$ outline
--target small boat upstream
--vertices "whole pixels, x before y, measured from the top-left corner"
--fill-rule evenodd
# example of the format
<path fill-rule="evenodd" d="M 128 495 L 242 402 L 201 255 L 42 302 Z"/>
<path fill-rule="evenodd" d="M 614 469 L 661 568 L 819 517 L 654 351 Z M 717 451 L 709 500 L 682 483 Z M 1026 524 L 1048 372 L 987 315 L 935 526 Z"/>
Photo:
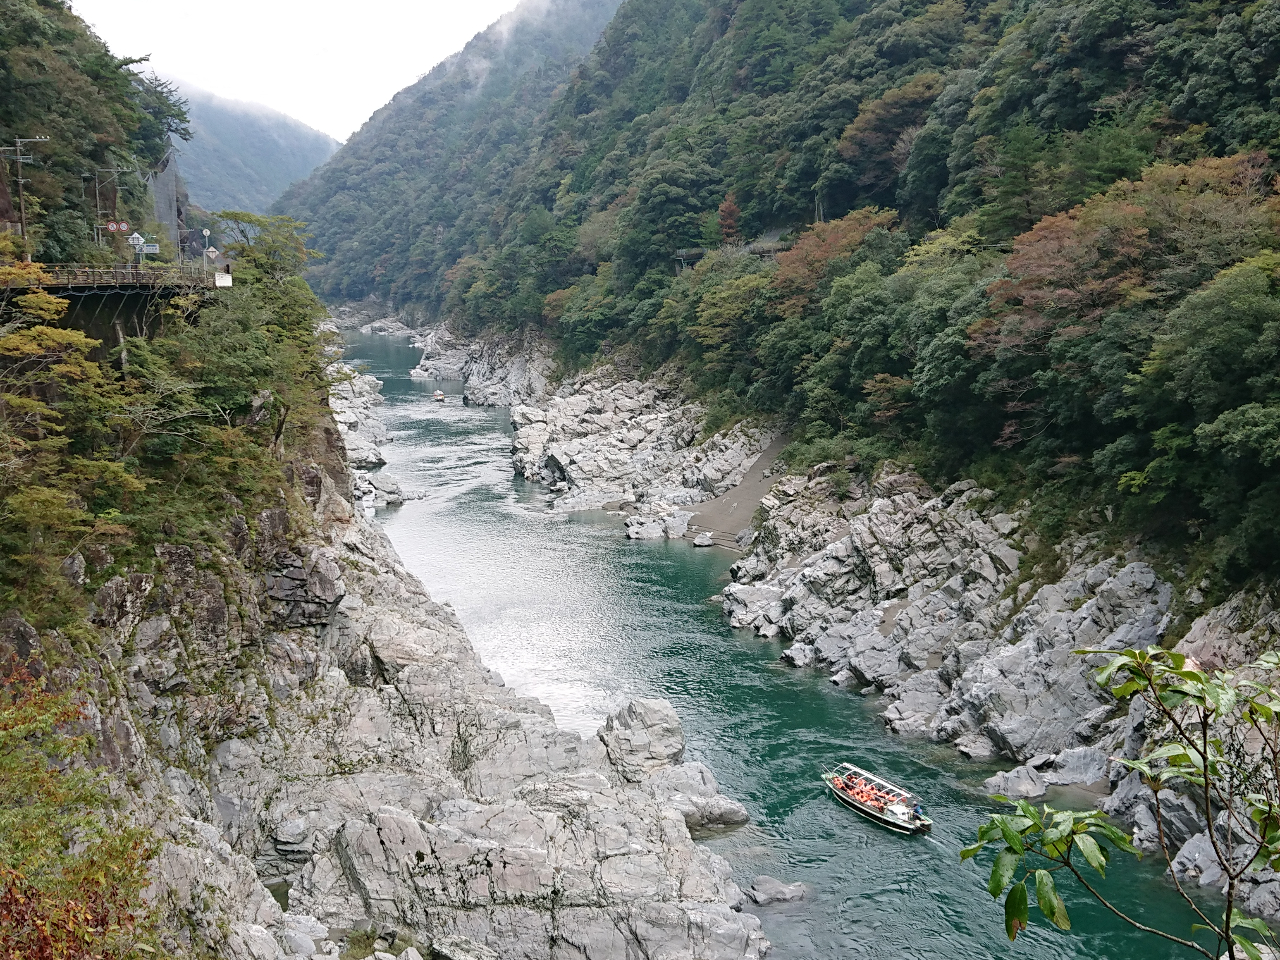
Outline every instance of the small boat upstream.
<path fill-rule="evenodd" d="M 823 773 L 823 781 L 841 803 L 868 819 L 899 833 L 913 835 L 930 833 L 934 822 L 924 815 L 919 798 L 892 783 L 850 763 L 841 763 Z"/>
<path fill-rule="evenodd" d="M 444 402 L 445 398 L 445 393 L 441 390 L 437 389 L 432 395 L 432 399 L 437 402 Z"/>

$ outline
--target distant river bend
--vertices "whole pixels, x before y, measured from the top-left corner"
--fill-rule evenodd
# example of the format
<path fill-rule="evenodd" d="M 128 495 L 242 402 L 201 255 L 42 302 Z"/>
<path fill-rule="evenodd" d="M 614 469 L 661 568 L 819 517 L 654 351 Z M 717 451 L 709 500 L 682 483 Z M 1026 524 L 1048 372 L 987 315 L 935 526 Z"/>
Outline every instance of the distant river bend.
<path fill-rule="evenodd" d="M 384 382 L 384 418 L 394 440 L 383 448 L 388 471 L 423 497 L 378 515 L 404 562 L 438 600 L 452 604 L 483 660 L 511 686 L 548 704 L 561 725 L 591 737 L 606 714 L 636 695 L 671 699 L 683 720 L 690 757 L 709 764 L 726 792 L 748 806 L 753 823 L 704 841 L 728 859 L 744 889 L 759 872 L 808 885 L 806 901 L 758 909 L 777 960 L 832 960 L 845 957 L 940 960 L 1018 957 L 1034 960 L 1139 960 L 1191 956 L 1139 934 L 1090 902 L 1066 892 L 1075 930 L 1063 934 L 1034 919 L 1031 930 L 1012 945 L 1004 936 L 1002 910 L 984 891 L 989 862 L 961 864 L 957 855 L 992 808 L 978 788 L 991 769 L 963 763 L 947 748 L 890 737 L 875 716 L 874 703 L 835 688 L 818 673 L 782 667 L 779 646 L 730 629 L 710 599 L 723 587 L 732 556 L 718 550 L 696 550 L 686 541 L 629 541 L 621 536 L 617 519 L 600 514 L 554 515 L 545 512 L 545 491 L 513 479 L 510 463 L 511 434 L 507 410 L 463 406 L 460 384 L 410 379 L 419 352 L 403 340 L 349 334 L 347 355 Z M 900 838 L 863 821 L 825 795 L 816 775 L 822 762 L 851 757 L 918 791 L 938 825 L 932 838 Z M 1186 934 L 1193 920 L 1153 863 L 1118 867 L 1103 886 L 1144 922 Z M 443 404 L 429 399 L 437 387 L 449 394 Z"/>

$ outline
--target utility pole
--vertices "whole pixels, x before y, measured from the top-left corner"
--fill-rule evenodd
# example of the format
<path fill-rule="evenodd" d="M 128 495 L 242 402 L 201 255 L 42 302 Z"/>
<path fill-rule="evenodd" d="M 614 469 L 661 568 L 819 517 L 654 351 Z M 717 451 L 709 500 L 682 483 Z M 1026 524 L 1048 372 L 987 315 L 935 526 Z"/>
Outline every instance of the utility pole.
<path fill-rule="evenodd" d="M 23 185 L 25 181 L 22 176 L 22 162 L 34 163 L 34 157 L 23 157 L 22 152 L 23 144 L 48 142 L 49 137 L 35 137 L 33 138 L 15 138 L 15 149 L 17 168 L 17 177 L 20 211 L 20 228 L 25 248 L 27 237 L 27 227 L 25 209 L 25 195 Z M 27 261 L 30 262 L 30 255 L 28 251 Z"/>

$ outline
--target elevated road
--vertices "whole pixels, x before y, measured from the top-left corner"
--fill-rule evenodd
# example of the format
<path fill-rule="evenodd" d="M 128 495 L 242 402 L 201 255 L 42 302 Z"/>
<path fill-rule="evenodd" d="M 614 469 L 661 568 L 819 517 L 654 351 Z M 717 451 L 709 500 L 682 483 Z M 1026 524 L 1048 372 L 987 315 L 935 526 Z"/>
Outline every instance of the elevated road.
<path fill-rule="evenodd" d="M 40 285 L 50 293 L 63 296 L 81 296 L 98 293 L 145 294 L 163 295 L 198 289 L 211 289 L 216 286 L 229 285 L 230 276 L 217 274 L 197 265 L 130 264 L 107 266 L 80 264 L 44 264 L 41 269 L 50 280 Z M 24 283 L 11 283 L 6 286 L 29 286 Z M 221 283 L 216 279 L 220 276 L 226 277 Z"/>

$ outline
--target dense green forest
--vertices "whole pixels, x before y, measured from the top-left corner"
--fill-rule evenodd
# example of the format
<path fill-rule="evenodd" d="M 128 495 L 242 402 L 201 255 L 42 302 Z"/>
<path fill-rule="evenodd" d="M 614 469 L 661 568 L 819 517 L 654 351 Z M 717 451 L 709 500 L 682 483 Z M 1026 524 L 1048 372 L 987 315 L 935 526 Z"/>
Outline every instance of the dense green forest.
<path fill-rule="evenodd" d="M 330 296 L 352 299 L 387 290 L 395 277 L 420 289 L 438 289 L 447 270 L 508 218 L 506 187 L 533 150 L 536 121 L 596 41 L 618 5 L 618 0 L 526 0 L 383 107 L 313 177 L 289 190 L 274 209 L 308 222 L 326 259 L 311 275 L 313 284 Z"/>
<path fill-rule="evenodd" d="M 179 83 L 179 90 L 189 106 L 191 139 L 179 147 L 179 170 L 187 186 L 191 201 L 205 210 L 239 210 L 263 214 L 289 185 L 306 177 L 337 150 L 339 145 L 333 138 L 277 111 L 255 104 L 237 102 Z"/>
<path fill-rule="evenodd" d="M 513 171 L 467 198 L 465 180 L 425 218 L 406 216 L 392 185 L 437 175 L 401 151 L 408 120 L 391 135 L 367 129 L 361 149 L 403 173 L 364 189 L 369 213 L 345 245 L 318 190 L 351 161 L 342 152 L 284 207 L 311 222 L 332 261 L 316 281 L 327 296 L 379 294 L 474 330 L 537 327 L 555 339 L 570 366 L 626 344 L 647 365 L 682 360 L 710 404 L 709 429 L 748 414 L 776 415 L 793 429 L 792 460 L 905 455 L 939 478 L 975 473 L 1012 495 L 1036 489 L 1051 533 L 1082 514 L 1189 547 L 1203 568 L 1231 581 L 1280 564 L 1280 266 L 1275 162 L 1280 150 L 1280 4 L 1128 0 L 983 2 L 887 0 L 628 0 L 529 134 L 493 120 L 486 133 L 521 156 Z"/>
<path fill-rule="evenodd" d="M 12 147 L 15 138 L 48 137 L 48 142 L 26 144 L 24 151 L 36 161 L 22 167 L 34 257 L 45 262 L 76 262 L 97 259 L 118 260 L 128 249 L 120 237 L 113 251 L 92 242 L 98 202 L 106 216 L 119 216 L 144 228 L 153 215 L 144 175 L 167 154 L 173 139 L 188 137 L 186 106 L 169 83 L 135 70 L 140 61 L 117 58 L 60 0 L 0 0 L 0 145 Z M 16 188 L 11 152 L 0 166 L 0 219 L 18 219 L 7 211 Z"/>

